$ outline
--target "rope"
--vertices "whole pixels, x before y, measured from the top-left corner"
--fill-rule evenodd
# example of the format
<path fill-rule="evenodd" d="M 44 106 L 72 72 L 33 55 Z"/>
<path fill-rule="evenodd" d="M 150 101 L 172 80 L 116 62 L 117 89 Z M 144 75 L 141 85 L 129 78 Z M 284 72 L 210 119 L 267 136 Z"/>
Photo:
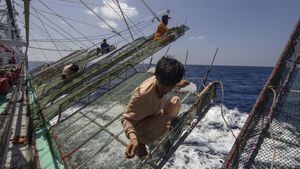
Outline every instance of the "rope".
<path fill-rule="evenodd" d="M 95 80 L 95 81 L 88 85 L 73 93 L 67 97 L 66 97 L 62 99 L 57 102 L 57 105 L 62 105 L 64 110 L 68 106 L 69 103 L 77 101 L 79 97 L 81 97 L 86 96 L 85 92 L 90 89 L 95 90 L 96 87 L 102 85 L 98 83 L 103 80 L 102 79 L 106 78 L 109 76 L 105 76 L 98 79 Z M 144 57 L 148 56 L 149 49 L 150 47 L 151 51 L 157 49 L 158 45 L 157 47 L 156 42 L 150 41 L 152 44 L 145 46 L 145 51 L 147 55 Z M 49 119 L 55 113 L 57 112 L 54 111 L 58 111 L 57 108 L 58 107 L 50 106 L 45 110 L 48 112 L 54 112 L 54 113 L 48 114 L 45 115 L 48 116 L 49 116 Z M 125 67 L 127 63 L 126 64 L 122 66 L 117 66 L 119 67 L 115 70 L 113 70 L 111 74 L 118 71 L 122 71 L 127 67 Z M 138 58 L 133 57 L 129 60 L 126 60 L 126 62 L 133 62 L 133 64 L 136 64 L 140 61 L 136 59 Z M 74 85 L 73 83 L 72 85 Z"/>
<path fill-rule="evenodd" d="M 272 161 L 270 169 L 273 169 L 274 167 L 275 158 L 276 154 L 275 141 L 272 128 L 272 123 L 271 116 L 269 116 L 269 124 L 270 134 L 272 141 L 273 153 L 272 157 Z M 273 97 L 272 106 L 270 107 L 274 107 L 277 95 L 276 97 L 276 93 L 275 90 L 271 87 L 268 88 L 271 89 L 273 93 Z"/>
<path fill-rule="evenodd" d="M 73 37 L 75 38 L 59 39 L 54 39 L 52 40 L 63 42 L 72 42 L 73 40 L 80 41 L 86 41 L 88 40 L 81 38 L 83 37 Z M 102 38 L 108 35 L 112 35 L 114 33 L 109 33 L 111 34 L 104 34 L 92 36 L 90 36 L 87 38 L 94 40 L 99 40 L 97 39 Z M 49 42 L 49 40 L 48 39 L 44 39 L 34 38 L 36 39 L 31 39 L 31 41 L 42 42 Z"/>
<path fill-rule="evenodd" d="M 131 43 L 128 41 L 127 40 L 125 37 L 120 34 L 120 32 L 119 32 L 115 29 L 109 24 L 101 17 L 93 10 L 81 0 L 79 1 L 85 6 L 96 16 L 101 20 L 108 26 L 114 31 L 112 32 L 115 32 L 117 34 L 127 42 L 127 43 L 131 44 L 133 43 Z M 138 48 L 137 48 L 135 44 L 133 44 L 135 48 L 137 49 L 138 53 L 140 53 Z M 129 27 L 128 28 L 130 31 Z"/>
<path fill-rule="evenodd" d="M 94 123 L 101 128 L 104 128 L 108 125 L 104 126 L 100 125 L 96 120 L 97 119 L 101 116 L 97 115 L 95 117 L 91 118 L 81 111 L 81 110 L 85 108 L 86 107 L 82 107 L 70 116 L 69 116 L 63 120 L 65 120 L 70 118 L 77 113 L 80 113 L 82 116 L 75 121 L 74 123 L 84 117 L 88 119 L 89 121 L 88 123 L 81 127 L 81 130 L 76 131 L 76 133 L 80 132 L 83 128 L 88 126 L 90 123 Z M 111 100 L 115 100 L 113 96 L 117 95 L 121 92 L 124 91 L 128 91 L 128 87 L 134 85 L 132 84 L 136 84 L 132 82 L 135 81 L 139 81 L 139 79 L 144 77 L 146 74 L 147 73 L 143 73 L 142 76 L 139 76 L 135 79 L 130 81 L 118 91 L 116 93 L 112 94 L 106 94 L 100 97 L 109 97 L 106 99 Z M 102 131 L 100 130 L 94 134 L 86 140 L 73 149 L 63 156 L 64 157 L 63 160 L 66 160 L 66 156 L 67 157 L 74 153 L 81 147 L 84 145 L 91 139 L 100 132 Z M 114 107 L 120 104 L 126 104 L 122 102 L 122 99 L 117 99 L 116 102 L 111 105 L 106 109 L 101 112 L 101 114 L 105 114 L 106 113 Z M 71 126 L 66 126 L 64 129 L 60 130 L 60 133 L 64 133 L 65 130 Z M 129 97 L 131 94 L 131 92 L 129 92 L 123 97 Z M 90 103 L 91 104 L 97 104 L 93 102 L 97 102 L 97 99 L 96 98 L 94 101 Z M 67 138 L 66 140 L 60 140 L 65 142 L 71 138 Z M 115 118 L 114 120 L 109 123 L 111 123 L 116 120 Z"/>
<path fill-rule="evenodd" d="M 160 158 L 160 159 L 155 168 L 162 168 L 167 161 L 188 136 L 196 126 L 199 122 L 203 116 L 202 117 L 201 113 L 205 114 L 209 109 L 211 106 L 211 102 L 207 102 L 198 100 L 197 102 L 193 103 L 191 107 L 186 111 L 180 114 L 178 118 L 178 122 L 175 122 L 174 127 L 171 128 L 171 129 L 161 140 L 152 150 L 148 155 L 146 160 L 142 161 L 137 165 L 140 165 L 136 168 L 142 168 L 142 166 L 146 163 L 150 163 L 150 165 L 154 163 L 149 161 L 151 161 L 151 160 L 155 162 L 155 157 L 151 157 L 153 153 L 158 151 L 159 152 L 154 154 L 165 153 L 167 153 L 162 157 L 157 157 Z M 210 87 L 206 88 L 209 90 L 203 90 L 200 94 L 200 96 L 198 92 L 198 99 L 200 99 L 202 94 L 206 93 L 210 93 L 212 92 L 212 88 L 216 85 L 216 83 L 212 83 Z M 189 117 L 187 115 L 196 110 L 196 114 L 192 115 Z M 160 148 L 158 147 L 163 146 L 164 146 L 162 150 L 166 152 L 161 152 Z M 183 130 L 183 125 L 188 125 L 188 127 Z M 173 143 L 167 142 L 165 141 L 171 140 L 169 139 L 173 140 Z M 201 110 L 197 109 L 200 103 Z M 206 99 L 210 100 L 213 98 L 207 98 Z M 192 94 L 189 91 L 188 94 Z M 182 134 L 179 136 L 180 132 Z M 168 145 L 163 145 L 166 144 Z"/>
<path fill-rule="evenodd" d="M 63 16 L 60 17 L 62 17 L 72 21 L 80 23 L 86 25 L 84 26 L 89 26 L 94 27 L 98 29 L 101 27 L 94 25 L 93 25 L 89 23 L 83 22 L 78 20 Z M 38 11 L 45 13 L 52 15 L 57 16 L 56 14 L 46 11 L 39 9 L 35 9 Z M 106 33 L 108 34 L 104 34 L 95 36 L 90 36 L 93 37 L 97 38 L 101 37 L 104 37 L 112 34 L 114 33 Z M 23 6 L 22 6 L 18 3 L 16 3 L 18 7 L 19 6 L 21 8 L 23 8 Z M 81 38 L 74 38 L 74 40 L 78 40 L 83 39 Z M 39 40 L 43 41 L 45 40 L 43 39 L 36 39 L 34 40 Z M 54 39 L 57 40 L 64 41 L 64 39 Z M 89 37 L 88 37 L 89 39 L 91 38 Z M 47 42 L 49 41 L 44 41 L 46 42 Z M 25 26 L 24 22 L 23 23 Z M 82 38 L 84 38 L 87 39 L 84 37 Z M 23 19 L 22 17 L 21 19 Z M 54 25 L 56 25 L 55 23 Z M 103 30 L 105 30 L 104 28 Z M 69 37 L 68 39 L 70 39 Z M 33 40 L 32 38 L 31 40 Z M 86 41 L 88 40 L 84 40 Z"/>
<path fill-rule="evenodd" d="M 63 57 L 61 53 L 58 49 L 56 45 L 52 39 L 51 35 L 49 33 L 46 28 L 44 24 L 40 18 L 37 14 L 36 10 L 34 10 L 36 9 L 32 7 L 36 14 L 38 18 L 45 30 L 48 35 L 52 41 L 52 42 L 57 50 L 61 57 Z"/>
<path fill-rule="evenodd" d="M 44 30 L 33 22 L 30 21 L 30 23 L 32 26 L 36 26 L 35 27 L 31 27 L 31 31 L 32 30 L 40 33 L 40 35 L 46 38 L 47 39 L 48 39 L 47 35 L 44 35 L 45 32 L 47 34 Z M 20 20 L 18 21 L 24 24 L 24 21 Z M 50 42 L 54 42 L 50 39 L 49 40 Z M 34 15 L 33 15 L 33 16 L 37 17 Z M 37 27 L 36 29 L 34 28 Z"/>
<path fill-rule="evenodd" d="M 101 17 L 92 9 L 85 3 L 81 0 L 79 1 L 87 8 L 97 17 L 111 29 L 111 30 L 122 38 L 128 43 L 129 43 L 126 38 L 121 35 L 120 32 L 119 32 L 115 29 L 106 21 Z"/>
<path fill-rule="evenodd" d="M 118 6 L 121 12 L 121 14 L 126 25 L 131 37 L 133 41 L 135 40 L 132 33 L 130 28 L 125 17 L 122 9 L 120 5 L 118 0 L 116 0 Z"/>
<path fill-rule="evenodd" d="M 48 6 L 40 0 L 39 0 L 40 2 L 41 3 L 47 8 L 51 11 L 55 13 L 56 15 L 57 16 L 61 19 L 72 28 L 78 33 L 84 37 L 88 40 L 94 45 L 96 45 L 83 34 L 79 31 L 71 24 L 60 15 L 59 15 L 53 10 Z"/>
<path fill-rule="evenodd" d="M 135 42 L 133 35 L 127 22 L 121 7 L 118 0 L 116 0 L 117 3 L 123 17 L 124 22 L 125 22 L 129 32 L 134 43 L 134 40 Z M 138 56 L 140 56 L 140 51 L 138 47 L 134 44 L 135 49 L 136 48 Z"/>
<path fill-rule="evenodd" d="M 145 0 L 141 0 L 141 1 L 152 14 L 158 21 L 159 23 L 160 21 L 159 17 L 151 10 L 151 8 L 143 1 Z"/>
<path fill-rule="evenodd" d="M 164 56 L 167 56 L 169 50 L 171 46 L 172 45 L 168 45 L 168 47 L 166 51 Z"/>
<path fill-rule="evenodd" d="M 221 97 L 221 105 L 220 103 L 221 111 L 221 115 L 226 125 L 232 134 L 235 139 L 237 139 L 237 138 L 232 130 L 229 125 L 224 116 L 223 106 L 224 94 L 224 89 L 223 84 L 220 80 L 219 82 L 221 87 L 221 94 L 222 92 Z"/>
<path fill-rule="evenodd" d="M 46 58 L 47 62 L 49 62 L 49 60 L 45 53 L 44 54 L 43 50 L 41 50 L 42 55 Z M 39 42 L 38 44 L 36 41 L 37 46 L 40 48 Z M 30 36 L 35 37 L 30 33 L 29 32 Z"/>
<path fill-rule="evenodd" d="M 120 34 L 120 32 L 119 32 L 115 29 L 109 24 L 101 17 L 93 10 L 81 0 L 79 1 L 85 6 L 96 16 L 101 20 L 108 26 L 112 29 L 111 30 L 117 34 L 127 42 L 127 43 L 131 44 L 133 44 L 129 42 L 125 37 Z M 135 44 L 132 45 L 136 48 L 137 52 L 138 50 L 138 55 L 141 55 L 139 54 L 140 52 L 138 48 L 137 48 Z M 130 30 L 128 24 L 127 26 L 128 30 Z"/>
<path fill-rule="evenodd" d="M 47 40 L 47 37 L 43 35 L 45 33 L 43 29 L 38 26 L 33 22 L 30 21 L 30 24 L 37 27 L 37 29 L 41 34 L 42 32 L 41 36 L 46 37 Z M 65 32 L 64 33 L 66 34 L 61 33 L 54 28 L 48 24 L 46 22 L 47 27 L 48 26 L 55 31 L 55 32 L 60 34 L 61 35 L 66 37 L 67 39 L 68 37 L 64 35 L 69 33 Z M 61 46 L 68 47 L 66 48 L 72 49 L 69 47 L 64 43 L 62 43 L 62 41 L 54 39 L 50 40 L 52 39 L 49 40 L 45 42 L 50 42 L 48 41 L 52 42 L 57 41 L 61 43 Z M 41 14 L 41 15 L 54 25 L 56 26 L 56 24 L 54 23 L 45 16 Z M 32 14 L 31 15 L 33 16 L 37 18 L 39 18 L 36 15 Z M 20 20 L 20 22 L 24 24 L 24 21 Z M 35 30 L 33 26 L 31 29 L 31 30 Z M 57 27 L 61 29 L 63 28 Z M 35 41 L 33 40 L 31 39 L 31 41 Z M 71 36 L 73 35 L 68 35 Z"/>
<path fill-rule="evenodd" d="M 69 36 L 73 38 L 74 38 L 72 35 L 56 24 L 50 19 L 45 16 L 44 14 L 40 13 L 41 17 L 42 16 L 51 23 L 61 30 L 63 33 L 62 33 L 58 31 L 54 28 L 51 26 L 47 24 L 48 26 L 64 37 L 69 40 L 71 39 L 68 37 Z M 79 44 L 85 47 L 87 47 L 86 45 L 79 41 L 78 42 Z M 74 42 L 74 41 L 71 40 L 71 42 L 75 43 Z M 67 34 L 68 36 L 66 36 Z"/>
<path fill-rule="evenodd" d="M 125 15 L 127 14 L 123 12 L 126 17 L 127 17 L 131 23 L 133 23 L 134 28 L 135 26 L 136 28 L 142 35 L 143 36 L 147 36 L 136 26 L 138 25 L 134 23 L 135 22 L 131 20 L 129 16 L 128 18 L 128 15 Z M 118 12 L 116 12 L 116 11 L 110 4 L 107 0 L 104 1 L 106 2 L 109 7 L 110 5 L 111 10 L 112 8 L 118 15 L 118 17 L 119 15 L 121 19 L 123 17 L 121 16 L 120 16 Z M 118 6 L 118 3 L 117 5 L 115 1 L 111 1 L 114 2 L 115 5 Z M 136 32 L 134 33 L 137 33 L 134 29 L 132 29 Z M 122 9 L 123 11 L 125 10 L 123 9 Z"/>
<path fill-rule="evenodd" d="M 27 48 L 37 49 L 49 51 L 73 51 L 71 52 L 76 51 L 81 49 L 72 49 L 68 50 L 64 49 L 59 50 L 57 49 L 43 48 L 39 47 L 30 46 Z"/>
<path fill-rule="evenodd" d="M 48 36 L 47 32 L 46 32 L 41 28 L 38 26 L 33 23 L 35 22 L 30 22 L 30 24 L 37 27 L 36 31 L 33 26 L 31 29 L 32 30 L 38 32 L 39 30 L 40 35 L 46 38 L 49 38 L 46 36 Z M 55 41 L 57 42 L 57 46 L 60 46 L 62 48 L 67 48 L 72 49 L 69 47 L 65 45 L 67 44 L 60 42 L 62 41 Z M 53 43 L 54 42 L 56 42 L 52 39 L 49 39 L 49 41 Z M 50 27 L 47 23 L 46 25 L 53 29 L 54 28 Z M 58 32 L 55 30 L 54 30 L 54 31 Z M 44 35 L 45 34 L 47 35 Z"/>
<path fill-rule="evenodd" d="M 102 59 L 97 62 L 95 64 L 103 65 L 104 67 L 102 67 L 102 68 L 100 67 L 103 70 L 105 66 L 107 64 L 105 63 L 106 61 Z M 116 55 L 116 59 L 118 59 L 118 57 L 121 57 L 119 55 Z M 112 56 L 110 55 L 108 58 L 111 58 L 112 59 Z M 114 60 L 111 60 L 108 63 L 110 63 L 112 61 L 116 60 L 114 59 Z M 92 70 L 90 69 L 90 71 L 95 70 L 92 68 Z M 57 84 L 55 84 L 55 87 Z M 86 61 L 88 61 L 87 59 Z M 109 69 L 107 69 L 108 71 Z M 123 55 L 120 55 L 123 56 Z M 105 64 L 105 65 L 102 64 Z M 104 63 L 103 62 L 104 61 Z M 54 86 L 52 85 L 52 86 Z M 121 49 L 121 48 L 120 48 Z M 117 56 L 118 56 L 118 57 Z M 50 90 L 50 89 L 49 90 Z"/>
<path fill-rule="evenodd" d="M 75 19 L 64 16 L 60 16 L 68 20 L 79 23 L 83 24 L 83 25 L 92 27 L 103 30 L 103 31 L 107 31 L 107 30 L 96 25 L 95 25 L 85 22 Z M 36 10 L 43 12 L 44 13 L 46 13 L 51 15 L 55 15 L 56 17 L 56 15 L 57 14 L 53 13 L 39 9 Z M 102 35 L 105 36 L 107 35 Z"/>

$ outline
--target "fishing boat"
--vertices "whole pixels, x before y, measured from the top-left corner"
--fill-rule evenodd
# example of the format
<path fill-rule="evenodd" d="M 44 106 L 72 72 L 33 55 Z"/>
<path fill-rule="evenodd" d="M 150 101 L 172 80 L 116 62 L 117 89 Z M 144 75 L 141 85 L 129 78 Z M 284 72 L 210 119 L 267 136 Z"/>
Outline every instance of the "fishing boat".
<path fill-rule="evenodd" d="M 184 24 L 170 28 L 168 33 L 162 36 L 160 40 L 154 40 L 154 34 L 145 35 L 141 29 L 153 24 L 154 19 L 160 21 L 159 16 L 170 13 L 168 10 L 156 13 L 142 0 L 141 1 L 153 15 L 147 21 L 137 22 L 131 21 L 122 8 L 118 0 L 112 2 L 115 6 L 111 8 L 124 20 L 125 25 L 124 29 L 116 29 L 92 9 L 91 5 L 81 0 L 69 2 L 84 7 L 91 14 L 101 20 L 112 33 L 94 38 L 88 37 L 81 32 L 70 22 L 70 18 L 61 15 L 41 0 L 39 2 L 45 9 L 35 8 L 33 1 L 25 0 L 21 3 L 14 1 L 0 1 L 0 12 L 1 16 L 0 25 L 0 67 L 0 95 L 1 100 L 0 123 L 0 168 L 40 168 L 44 169 L 85 168 L 117 169 L 126 168 L 163 168 L 178 148 L 201 121 L 208 111 L 215 103 L 218 91 L 222 91 L 220 95 L 223 96 L 223 87 L 220 81 L 207 82 L 211 65 L 202 81 L 201 86 L 190 85 L 183 89 L 170 92 L 167 97 L 178 96 L 182 102 L 179 116 L 172 122 L 169 130 L 151 145 L 147 145 L 149 152 L 147 156 L 141 159 L 137 157 L 128 160 L 124 154 L 129 141 L 124 133 L 121 121 L 121 116 L 127 105 L 131 96 L 131 92 L 142 82 L 153 75 L 152 60 L 156 52 L 166 49 L 167 54 L 171 43 L 184 36 L 189 27 Z M 297 114 L 299 99 L 299 80 L 297 71 L 299 70 L 299 44 L 300 20 L 296 26 L 272 73 L 267 81 L 246 122 L 235 142 L 222 168 L 299 168 L 299 131 Z M 53 61 L 37 67 L 29 71 L 28 59 L 31 49 L 38 49 L 42 51 L 52 51 L 61 57 Z M 79 66 L 79 71 L 74 74 L 71 80 L 64 81 L 61 76 L 64 66 L 69 64 L 75 64 Z M 46 14 L 59 18 L 81 37 L 75 37 L 67 31 L 59 28 L 52 28 L 54 23 Z M 124 42 L 111 44 L 107 53 L 98 47 L 103 38 L 113 41 L 116 36 Z M 45 39 L 34 39 L 30 34 L 30 29 L 42 33 Z M 47 38 L 50 47 L 44 48 L 39 45 L 33 46 L 34 42 L 42 42 Z M 24 39 L 20 34 L 20 30 L 17 21 L 23 21 L 25 34 Z M 54 37 L 46 28 L 56 30 L 64 39 Z M 148 58 L 149 63 L 140 64 Z M 41 23 L 37 26 L 33 19 Z M 42 17 L 48 22 L 42 22 Z M 74 44 L 78 45 L 71 49 Z"/>
<path fill-rule="evenodd" d="M 136 157 L 132 159 L 125 158 L 124 152 L 129 141 L 125 135 L 120 121 L 123 112 L 130 98 L 131 92 L 143 81 L 153 75 L 151 68 L 151 60 L 148 66 L 142 67 L 138 64 L 148 58 L 152 58 L 153 54 L 174 42 L 188 31 L 189 27 L 185 25 L 176 26 L 172 28 L 158 40 L 154 40 L 154 34 L 134 38 L 131 31 L 133 26 L 138 28 L 137 23 L 131 26 L 126 22 L 126 18 L 118 1 L 113 1 L 119 8 L 127 27 L 124 31 L 117 30 L 106 23 L 114 32 L 115 36 L 119 36 L 127 42 L 119 48 L 115 45 L 111 45 L 108 53 L 104 53 L 97 45 L 100 44 L 92 42 L 92 46 L 81 49 L 67 50 L 59 50 L 53 38 L 50 38 L 59 53 L 68 51 L 68 54 L 54 62 L 36 68 L 28 72 L 28 48 L 37 48 L 30 45 L 29 29 L 34 23 L 30 22 L 30 8 L 35 12 L 34 16 L 40 20 L 41 11 L 31 7 L 29 1 L 25 0 L 23 4 L 6 0 L 3 6 L 2 14 L 6 17 L 6 24 L 2 24 L 1 29 L 4 33 L 1 42 L 4 50 L 1 56 L 8 58 L 8 62 L 3 62 L 4 78 L 9 85 L 0 85 L 6 87 L 1 104 L 2 108 L 1 115 L 1 168 L 118 168 L 162 168 L 168 160 L 213 104 L 213 100 L 216 96 L 216 88 L 220 85 L 219 81 L 208 83 L 204 81 L 202 87 L 189 86 L 181 90 L 172 91 L 168 96 L 179 96 L 183 104 L 177 119 L 172 122 L 172 127 L 149 148 L 149 153 L 143 160 Z M 61 78 L 60 74 L 66 64 L 75 64 L 79 65 L 79 71 L 72 76 L 72 80 L 66 81 Z M 24 10 L 25 41 L 22 39 L 15 19 L 18 14 L 15 9 L 15 4 Z M 100 19 L 102 18 L 92 10 L 89 5 L 80 0 L 79 2 Z M 122 32 L 126 32 L 131 35 L 132 41 L 130 42 L 123 36 Z M 153 14 L 153 18 L 159 20 L 158 16 L 142 1 Z M 44 3 L 39 1 L 53 13 L 58 15 Z M 5 51 L 7 47 L 11 51 Z M 44 29 L 46 24 L 42 23 Z"/>

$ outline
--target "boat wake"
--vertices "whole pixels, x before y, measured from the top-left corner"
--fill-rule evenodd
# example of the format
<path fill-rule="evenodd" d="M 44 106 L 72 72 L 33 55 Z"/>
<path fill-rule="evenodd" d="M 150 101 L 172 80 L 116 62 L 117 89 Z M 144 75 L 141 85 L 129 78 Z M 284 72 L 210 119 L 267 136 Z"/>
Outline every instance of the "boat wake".
<path fill-rule="evenodd" d="M 178 149 L 171 158 L 165 166 L 164 169 L 173 168 L 221 168 L 222 165 L 235 139 L 230 130 L 231 129 L 236 136 L 237 136 L 245 121 L 248 116 L 246 113 L 240 112 L 237 108 L 233 109 L 229 109 L 224 106 L 223 107 L 224 116 L 230 127 L 230 129 L 227 127 L 221 115 L 221 107 L 218 105 L 211 108 L 206 115 Z"/>

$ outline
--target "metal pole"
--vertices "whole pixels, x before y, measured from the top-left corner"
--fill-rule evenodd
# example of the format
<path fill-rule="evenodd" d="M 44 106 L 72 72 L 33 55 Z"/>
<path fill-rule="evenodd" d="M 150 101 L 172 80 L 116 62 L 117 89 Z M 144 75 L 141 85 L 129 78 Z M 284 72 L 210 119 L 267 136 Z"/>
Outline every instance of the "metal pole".
<path fill-rule="evenodd" d="M 218 48 L 219 50 L 218 46 L 217 49 L 216 49 L 211 63 L 205 75 L 205 77 L 204 77 L 202 82 L 203 88 L 205 87 L 207 79 L 213 64 L 216 56 L 218 52 Z M 198 89 L 201 89 L 201 85 L 200 88 Z"/>

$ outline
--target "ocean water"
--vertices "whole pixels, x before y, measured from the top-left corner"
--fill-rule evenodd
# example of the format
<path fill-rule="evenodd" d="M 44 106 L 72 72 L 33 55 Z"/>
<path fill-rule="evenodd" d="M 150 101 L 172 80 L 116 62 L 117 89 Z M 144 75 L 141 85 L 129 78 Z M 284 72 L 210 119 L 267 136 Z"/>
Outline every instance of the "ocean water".
<path fill-rule="evenodd" d="M 245 113 L 250 112 L 253 105 L 262 88 L 271 72 L 273 68 L 271 67 L 260 67 L 238 66 L 213 66 L 210 70 L 209 76 L 208 80 L 212 81 L 213 80 L 222 81 L 224 88 L 224 103 L 227 108 L 232 109 L 237 108 L 241 112 Z M 194 82 L 197 86 L 200 84 L 198 79 L 192 77 L 204 77 L 207 72 L 208 66 L 188 65 L 186 69 L 187 69 L 186 75 L 190 81 Z"/>
<path fill-rule="evenodd" d="M 231 132 L 232 131 L 236 137 L 237 136 L 254 104 L 262 88 L 270 74 L 273 68 L 271 67 L 257 67 L 235 66 L 213 66 L 210 70 L 208 81 L 214 80 L 221 81 L 224 87 L 223 104 L 221 105 L 220 100 L 222 94 L 220 88 L 217 89 L 217 104 L 209 110 L 205 117 L 199 122 L 197 126 L 175 153 L 164 168 L 167 169 L 192 169 L 221 168 L 227 155 L 230 150 L 235 139 Z M 199 77 L 204 77 L 208 69 L 208 66 L 192 65 L 188 65 L 186 74 L 187 78 L 198 86 L 201 80 Z M 226 121 L 228 122 L 230 128 L 227 127 L 222 117 L 221 113 L 223 113 Z M 221 112 L 221 106 L 223 106 L 223 112 Z"/>
<path fill-rule="evenodd" d="M 254 104 L 261 90 L 273 68 L 271 67 L 257 67 L 235 66 L 213 66 L 210 71 L 208 78 L 209 82 L 213 80 L 221 81 L 224 87 L 224 103 L 221 105 L 220 100 L 222 94 L 220 88 L 217 89 L 217 104 L 209 110 L 206 116 L 201 120 L 197 126 L 175 153 L 165 166 L 164 169 L 191 169 L 214 168 L 220 168 L 225 160 L 227 154 L 230 150 L 235 139 L 231 132 L 232 131 L 237 136 Z M 208 69 L 208 66 L 198 65 L 186 65 L 186 78 L 198 86 L 199 86 Z M 46 62 L 29 62 L 29 68 L 31 69 Z M 230 128 L 227 127 L 220 113 L 223 113 L 227 122 L 229 123 Z M 221 112 L 221 106 L 223 107 L 223 112 Z"/>

